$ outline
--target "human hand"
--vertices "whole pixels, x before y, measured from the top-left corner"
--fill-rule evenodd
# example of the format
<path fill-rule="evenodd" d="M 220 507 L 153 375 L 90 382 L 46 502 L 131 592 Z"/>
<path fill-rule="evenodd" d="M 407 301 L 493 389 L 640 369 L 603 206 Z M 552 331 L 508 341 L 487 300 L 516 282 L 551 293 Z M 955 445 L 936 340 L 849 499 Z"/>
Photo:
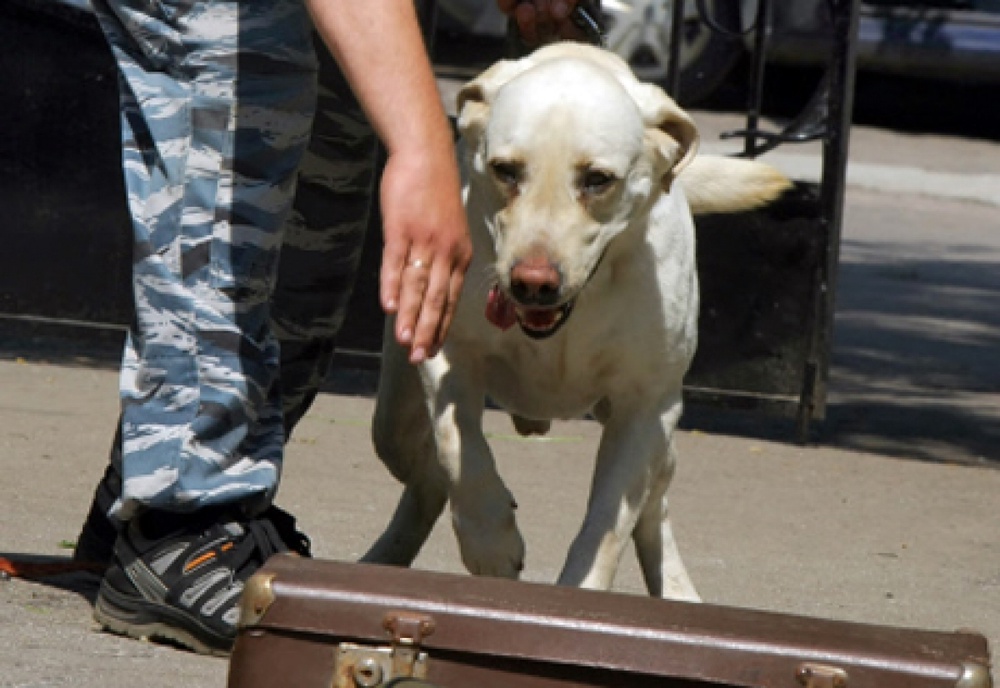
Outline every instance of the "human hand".
<path fill-rule="evenodd" d="M 579 0 L 497 0 L 498 7 L 504 14 L 515 19 L 522 39 L 527 45 L 537 45 L 558 39 L 585 40 L 586 35 L 570 18 Z"/>
<path fill-rule="evenodd" d="M 382 177 L 381 198 L 383 219 L 384 247 L 380 281 L 381 301 L 386 313 L 396 314 L 395 336 L 398 342 L 410 349 L 410 361 L 416 364 L 436 355 L 442 345 L 454 315 L 466 271 L 471 259 L 471 247 L 464 208 L 462 202 L 455 158 L 417 149 L 390 155 Z"/>
<path fill-rule="evenodd" d="M 416 364 L 438 353 L 453 318 L 472 250 L 461 195 L 457 157 L 453 137 L 421 32 L 414 2 L 391 0 L 305 0 L 315 27 L 339 64 L 389 155 L 381 182 L 381 201 L 384 247 L 380 278 L 380 302 L 387 313 L 396 315 L 395 338 L 409 350 L 409 360 Z"/>

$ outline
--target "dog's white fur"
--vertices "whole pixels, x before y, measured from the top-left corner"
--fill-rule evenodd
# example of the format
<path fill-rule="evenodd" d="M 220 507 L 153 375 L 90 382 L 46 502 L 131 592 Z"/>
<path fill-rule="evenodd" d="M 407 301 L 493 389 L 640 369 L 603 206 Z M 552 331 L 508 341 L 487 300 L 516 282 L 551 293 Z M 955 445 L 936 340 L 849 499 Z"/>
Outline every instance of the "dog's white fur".
<path fill-rule="evenodd" d="M 440 354 L 416 368 L 408 364 L 388 325 L 373 432 L 377 453 L 406 488 L 389 527 L 363 559 L 401 565 L 410 565 L 448 501 L 464 564 L 473 573 L 516 578 L 523 565 L 524 545 L 515 523 L 514 502 L 497 471 L 480 425 L 487 397 L 511 413 L 521 433 L 545 433 L 551 420 L 593 415 L 604 425 L 587 513 L 558 580 L 559 584 L 608 589 L 629 539 L 634 541 L 650 595 L 698 600 L 673 539 L 665 494 L 676 465 L 673 436 L 682 409 L 681 384 L 696 348 L 698 300 L 693 223 L 686 194 L 697 212 L 745 210 L 775 198 L 790 182 L 768 166 L 741 161 L 695 157 L 698 138 L 694 122 L 658 87 L 638 82 L 625 63 L 610 53 L 578 44 L 559 43 L 516 61 L 500 61 L 459 92 L 460 124 L 468 165 L 467 207 L 475 254 L 449 338 Z M 555 311 L 517 305 L 520 326 L 502 331 L 484 315 L 493 285 L 499 285 L 503 306 L 494 305 L 494 320 L 510 314 L 518 283 L 536 297 L 542 290 L 559 305 L 575 302 L 569 317 L 544 339 L 526 336 L 533 326 L 546 331 Z"/>

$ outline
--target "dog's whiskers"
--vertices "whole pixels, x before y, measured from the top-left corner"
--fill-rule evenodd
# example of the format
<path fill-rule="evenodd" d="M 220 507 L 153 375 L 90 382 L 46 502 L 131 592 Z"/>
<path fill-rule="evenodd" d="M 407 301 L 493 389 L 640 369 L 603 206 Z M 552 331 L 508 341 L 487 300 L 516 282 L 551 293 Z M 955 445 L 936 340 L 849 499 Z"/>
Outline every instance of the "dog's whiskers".
<path fill-rule="evenodd" d="M 480 281 L 477 286 L 484 288 L 488 292 L 499 283 L 499 275 L 494 264 L 490 264 L 483 267 L 482 273 L 479 277 Z"/>

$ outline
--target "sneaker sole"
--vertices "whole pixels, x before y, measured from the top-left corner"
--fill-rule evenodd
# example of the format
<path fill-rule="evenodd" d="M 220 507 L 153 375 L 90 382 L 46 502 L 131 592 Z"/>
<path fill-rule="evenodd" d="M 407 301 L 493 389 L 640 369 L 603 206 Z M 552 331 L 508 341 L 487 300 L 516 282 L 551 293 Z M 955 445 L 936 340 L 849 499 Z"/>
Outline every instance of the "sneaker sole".
<path fill-rule="evenodd" d="M 227 658 L 231 651 L 229 646 L 224 647 L 201 636 L 211 637 L 211 633 L 203 629 L 194 630 L 190 627 L 197 625 L 188 616 L 168 606 L 135 599 L 125 596 L 102 583 L 94 608 L 94 618 L 106 631 L 138 640 L 158 641 L 177 645 L 200 654 Z"/>

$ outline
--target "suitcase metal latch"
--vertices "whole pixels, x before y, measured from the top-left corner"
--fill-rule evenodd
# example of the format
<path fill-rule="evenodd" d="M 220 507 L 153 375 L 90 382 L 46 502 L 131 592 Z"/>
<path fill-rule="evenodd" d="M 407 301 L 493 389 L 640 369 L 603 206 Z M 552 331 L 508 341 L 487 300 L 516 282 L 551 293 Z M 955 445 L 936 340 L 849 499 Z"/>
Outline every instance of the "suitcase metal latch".
<path fill-rule="evenodd" d="M 400 612 L 387 615 L 382 626 L 390 634 L 391 646 L 367 646 L 350 643 L 342 643 L 337 647 L 334 676 L 331 688 L 378 688 L 393 679 L 406 677 L 426 678 L 428 659 L 427 654 L 419 649 L 423 639 L 435 631 L 432 617 L 410 613 Z"/>
<path fill-rule="evenodd" d="M 811 663 L 802 663 L 795 674 L 799 683 L 806 688 L 848 688 L 848 674 L 843 669 L 826 665 Z"/>

